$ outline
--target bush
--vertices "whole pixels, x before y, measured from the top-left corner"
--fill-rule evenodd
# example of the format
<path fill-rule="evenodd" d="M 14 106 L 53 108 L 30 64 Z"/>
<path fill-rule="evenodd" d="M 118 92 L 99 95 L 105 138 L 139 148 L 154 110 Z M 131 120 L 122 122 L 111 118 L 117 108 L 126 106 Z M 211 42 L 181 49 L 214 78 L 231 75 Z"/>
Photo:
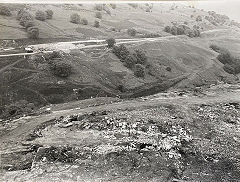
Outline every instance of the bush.
<path fill-rule="evenodd" d="M 198 29 L 194 29 L 193 31 L 194 33 L 194 37 L 200 37 L 200 31 Z"/>
<path fill-rule="evenodd" d="M 52 19 L 53 15 L 53 11 L 49 9 L 45 11 L 47 16 L 45 17 L 48 19 Z"/>
<path fill-rule="evenodd" d="M 170 26 L 166 26 L 164 29 L 165 32 L 170 33 L 171 33 L 171 27 Z"/>
<path fill-rule="evenodd" d="M 130 53 L 126 47 L 126 45 L 125 47 L 122 43 L 120 46 L 114 46 L 113 48 L 113 52 L 119 59 L 123 61 L 124 60 L 127 58 Z"/>
<path fill-rule="evenodd" d="M 29 27 L 27 30 L 28 36 L 29 38 L 34 39 L 38 39 L 39 37 L 39 29 L 36 27 Z"/>
<path fill-rule="evenodd" d="M 144 52 L 143 51 L 138 49 L 139 50 L 135 50 L 135 54 L 134 54 L 137 60 L 137 63 L 140 64 L 145 64 L 147 60 L 147 58 Z"/>
<path fill-rule="evenodd" d="M 16 19 L 19 20 L 20 20 L 23 14 L 26 13 L 28 13 L 24 10 L 22 9 L 18 11 Z"/>
<path fill-rule="evenodd" d="M 171 67 L 166 67 L 166 71 L 171 72 Z"/>
<path fill-rule="evenodd" d="M 146 8 L 146 12 L 150 12 L 150 8 Z"/>
<path fill-rule="evenodd" d="M 227 64 L 226 63 L 223 67 L 224 71 L 225 71 L 230 74 L 235 74 L 235 70 L 233 65 Z"/>
<path fill-rule="evenodd" d="M 73 23 L 78 24 L 80 21 L 80 16 L 76 13 L 75 13 L 71 15 L 70 18 L 70 22 Z"/>
<path fill-rule="evenodd" d="M 129 54 L 124 61 L 124 66 L 126 66 L 126 67 L 131 69 L 131 68 L 135 67 L 134 66 L 137 62 L 137 60 L 135 56 L 131 54 Z"/>
<path fill-rule="evenodd" d="M 52 61 L 50 68 L 54 75 L 58 76 L 59 77 L 63 77 L 63 78 L 67 77 L 71 74 L 72 70 L 72 66 L 69 64 L 63 61 L 54 61 L 53 63 Z"/>
<path fill-rule="evenodd" d="M 111 4 L 109 5 L 113 8 L 111 9 L 116 9 L 116 4 Z"/>
<path fill-rule="evenodd" d="M 221 52 L 224 50 L 220 47 L 216 45 L 212 44 L 211 43 L 210 48 L 216 52 L 220 53 Z"/>
<path fill-rule="evenodd" d="M 86 25 L 88 25 L 88 20 L 86 18 L 82 18 L 84 19 L 81 19 L 81 24 Z"/>
<path fill-rule="evenodd" d="M 21 15 L 20 21 L 20 25 L 26 27 L 27 22 L 32 21 L 33 21 L 33 18 L 31 14 L 27 12 L 23 12 Z"/>
<path fill-rule="evenodd" d="M 232 64 L 233 63 L 233 59 L 234 59 L 228 51 L 221 53 L 217 56 L 217 58 L 221 63 L 226 64 Z"/>
<path fill-rule="evenodd" d="M 135 67 L 134 71 L 134 75 L 138 77 L 144 77 L 145 75 L 145 70 L 144 66 L 143 66 L 140 64 L 136 64 Z"/>
<path fill-rule="evenodd" d="M 135 36 L 137 32 L 135 29 L 132 28 L 127 30 L 128 35 L 133 36 Z"/>
<path fill-rule="evenodd" d="M 177 28 L 177 35 L 184 35 L 185 33 L 185 31 L 183 27 L 179 26 Z"/>
<path fill-rule="evenodd" d="M 100 22 L 96 20 L 95 19 L 94 26 L 94 27 L 99 28 L 100 26 Z"/>
<path fill-rule="evenodd" d="M 109 48 L 112 48 L 115 44 L 116 42 L 114 38 L 110 38 L 106 40 L 107 43 Z"/>
<path fill-rule="evenodd" d="M 44 12 L 39 10 L 35 13 L 35 17 L 37 20 L 44 21 L 46 20 L 47 16 L 46 12 Z"/>
<path fill-rule="evenodd" d="M 5 6 L 0 6 L 0 15 L 9 16 L 13 15 L 12 14 L 9 8 Z"/>
<path fill-rule="evenodd" d="M 102 19 L 102 15 L 101 12 L 96 12 L 95 17 L 99 19 Z"/>
<path fill-rule="evenodd" d="M 171 29 L 171 34 L 173 35 L 177 35 L 178 34 L 178 30 L 176 26 L 173 26 Z"/>
<path fill-rule="evenodd" d="M 31 27 L 35 26 L 35 25 L 34 21 L 30 21 L 32 20 L 28 21 L 24 24 L 24 25 L 27 30 L 30 26 Z"/>
<path fill-rule="evenodd" d="M 2 118 L 6 118 L 5 119 L 14 117 L 18 116 L 22 116 L 24 114 L 29 114 L 33 112 L 36 107 L 35 106 L 33 103 L 29 103 L 28 101 L 24 100 L 20 100 L 20 101 L 13 103 L 4 107 L 2 115 Z"/>

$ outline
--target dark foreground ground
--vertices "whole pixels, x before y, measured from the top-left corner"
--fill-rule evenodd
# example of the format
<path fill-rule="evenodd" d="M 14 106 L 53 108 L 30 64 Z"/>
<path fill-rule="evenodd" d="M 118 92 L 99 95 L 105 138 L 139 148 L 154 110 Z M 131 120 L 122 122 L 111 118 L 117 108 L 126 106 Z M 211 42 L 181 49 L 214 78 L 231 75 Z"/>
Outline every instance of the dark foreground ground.
<path fill-rule="evenodd" d="M 94 105 L 95 100 L 89 100 L 85 105 L 80 102 L 73 105 L 69 104 L 53 106 L 50 114 L 22 118 L 15 120 L 2 122 L 0 139 L 1 161 L 1 181 L 133 181 L 170 181 L 219 182 L 240 181 L 240 134 L 239 130 L 240 124 L 240 85 L 218 85 L 210 88 L 203 92 L 171 92 L 159 94 L 152 96 L 125 101 L 119 100 L 112 103 L 102 104 L 98 106 Z"/>

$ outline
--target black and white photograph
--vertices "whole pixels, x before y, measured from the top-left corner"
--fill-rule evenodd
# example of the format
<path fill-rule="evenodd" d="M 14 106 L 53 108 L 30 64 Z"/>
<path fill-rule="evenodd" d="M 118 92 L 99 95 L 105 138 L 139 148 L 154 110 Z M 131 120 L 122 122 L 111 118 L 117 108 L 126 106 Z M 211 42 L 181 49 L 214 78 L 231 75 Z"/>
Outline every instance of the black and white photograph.
<path fill-rule="evenodd" d="M 63 0 L 0 0 L 0 182 L 240 182 L 240 0 L 231 0 L 148 1 L 108 0 L 103 1 Z"/>

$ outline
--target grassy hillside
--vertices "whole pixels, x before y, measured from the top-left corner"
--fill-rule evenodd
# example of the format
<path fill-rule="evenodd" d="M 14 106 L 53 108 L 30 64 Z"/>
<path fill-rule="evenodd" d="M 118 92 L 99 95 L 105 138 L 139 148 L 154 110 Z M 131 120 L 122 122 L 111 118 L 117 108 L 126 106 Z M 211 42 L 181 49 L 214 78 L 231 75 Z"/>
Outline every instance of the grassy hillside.
<path fill-rule="evenodd" d="M 0 58 L 0 75 L 1 107 L 21 100 L 25 100 L 37 106 L 66 102 L 93 97 L 108 96 L 125 98 L 152 94 L 172 88 L 193 88 L 217 83 L 221 81 L 234 84 L 238 80 L 237 76 L 224 71 L 222 63 L 217 60 L 218 53 L 208 48 L 212 43 L 224 48 L 228 48 L 232 55 L 239 57 L 240 36 L 238 27 L 232 25 L 231 20 L 225 19 L 221 23 L 221 18 L 208 12 L 180 5 L 158 4 L 149 5 L 143 4 L 134 5 L 124 4 L 117 4 L 115 8 L 107 4 L 102 11 L 96 10 L 96 5 L 18 5 L 12 4 L 7 6 L 11 9 L 12 16 L 0 16 L 0 24 L 1 46 L 3 50 L 14 46 L 15 50 L 6 51 L 1 50 L 0 54 L 12 53 L 16 51 L 22 52 L 24 47 L 31 44 L 55 42 L 71 40 L 106 39 L 110 37 L 118 38 L 140 38 L 150 36 L 158 36 L 154 41 L 145 41 L 125 44 L 130 53 L 142 49 L 148 61 L 144 64 L 145 72 L 145 77 L 137 77 L 134 73 L 134 69 L 127 68 L 121 60 L 113 54 L 112 49 L 104 47 L 100 47 L 84 49 L 72 48 L 67 52 L 63 53 L 60 59 L 72 67 L 71 74 L 65 78 L 56 76 L 51 69 L 52 60 L 41 54 L 32 56 Z M 16 19 L 17 11 L 23 8 L 35 17 L 35 11 L 53 9 L 53 18 L 43 21 L 33 19 L 40 31 L 38 40 L 28 39 L 26 31 Z M 202 36 L 191 38 L 185 35 L 174 36 L 164 31 L 165 26 L 178 26 L 183 24 L 191 28 L 198 26 Z M 70 15 L 77 12 L 81 19 L 86 18 L 88 21 L 88 25 L 70 23 Z M 135 29 L 137 33 L 134 37 L 127 33 L 130 28 Z M 93 27 L 95 19 L 101 23 L 99 28 Z M 102 19 L 95 18 L 96 12 L 101 12 Z M 202 21 L 196 21 L 198 16 L 202 17 Z M 209 16 L 213 18 L 209 20 L 204 17 Z"/>

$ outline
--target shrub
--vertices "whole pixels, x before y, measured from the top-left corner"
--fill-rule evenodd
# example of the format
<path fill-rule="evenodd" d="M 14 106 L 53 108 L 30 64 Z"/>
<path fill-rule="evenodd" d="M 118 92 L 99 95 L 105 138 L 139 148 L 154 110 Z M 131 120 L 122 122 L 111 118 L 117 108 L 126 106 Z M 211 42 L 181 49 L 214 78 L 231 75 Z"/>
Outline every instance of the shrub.
<path fill-rule="evenodd" d="M 88 20 L 86 18 L 82 18 L 84 19 L 81 19 L 81 24 L 86 25 L 88 25 Z"/>
<path fill-rule="evenodd" d="M 110 5 L 112 9 L 116 9 L 116 4 L 110 4 Z"/>
<path fill-rule="evenodd" d="M 214 44 L 212 44 L 211 43 L 210 48 L 216 52 L 220 53 L 223 49 L 220 47 Z"/>
<path fill-rule="evenodd" d="M 124 66 L 126 66 L 128 68 L 133 68 L 136 63 L 137 63 L 137 59 L 134 55 L 130 54 L 129 54 L 124 61 Z"/>
<path fill-rule="evenodd" d="M 52 19 L 53 15 L 53 11 L 49 9 L 45 11 L 47 16 L 45 17 L 48 19 Z"/>
<path fill-rule="evenodd" d="M 26 23 L 30 21 L 33 21 L 33 18 L 31 14 L 27 12 L 23 12 L 21 15 L 20 21 L 20 25 L 24 26 L 25 27 L 26 27 Z"/>
<path fill-rule="evenodd" d="M 22 9 L 18 11 L 16 19 L 19 20 L 20 20 L 23 14 L 26 13 L 28 13 L 24 10 Z"/>
<path fill-rule="evenodd" d="M 35 26 L 35 25 L 34 21 L 30 21 L 32 20 L 28 21 L 24 24 L 24 25 L 27 30 L 30 26 L 31 27 Z"/>
<path fill-rule="evenodd" d="M 177 28 L 177 35 L 181 35 L 185 34 L 185 31 L 183 27 L 179 26 Z"/>
<path fill-rule="evenodd" d="M 170 26 L 166 26 L 164 29 L 165 32 L 170 33 L 171 33 L 171 27 Z"/>
<path fill-rule="evenodd" d="M 27 29 L 28 37 L 32 39 L 35 39 L 39 38 L 39 29 L 36 27 L 30 27 Z"/>
<path fill-rule="evenodd" d="M 35 13 L 35 17 L 37 20 L 44 21 L 46 20 L 47 16 L 46 12 L 44 12 L 39 10 Z"/>
<path fill-rule="evenodd" d="M 166 67 L 166 70 L 169 72 L 171 72 L 171 67 Z"/>
<path fill-rule="evenodd" d="M 71 74 L 72 70 L 72 66 L 69 64 L 63 61 L 55 61 L 51 64 L 50 68 L 54 75 L 58 76 L 59 77 L 64 77 L 64 78 L 69 76 Z"/>
<path fill-rule="evenodd" d="M 183 24 L 188 25 L 188 22 L 186 21 L 183 22 L 185 23 Z"/>
<path fill-rule="evenodd" d="M 133 36 L 135 36 L 137 32 L 135 29 L 132 28 L 127 30 L 128 35 Z"/>
<path fill-rule="evenodd" d="M 113 52 L 119 59 L 124 60 L 127 58 L 130 53 L 126 47 L 126 45 L 125 47 L 122 43 L 120 46 L 114 46 L 113 48 Z"/>
<path fill-rule="evenodd" d="M 143 51 L 138 49 L 139 50 L 135 50 L 135 54 L 134 54 L 137 60 L 137 63 L 140 64 L 145 64 L 147 60 L 147 58 L 144 52 Z"/>
<path fill-rule="evenodd" d="M 94 27 L 99 28 L 100 26 L 100 22 L 96 20 L 95 19 L 94 26 Z"/>
<path fill-rule="evenodd" d="M 200 37 L 200 31 L 198 29 L 194 29 L 193 31 L 194 33 L 194 37 Z"/>
<path fill-rule="evenodd" d="M 232 64 L 233 63 L 233 59 L 234 59 L 228 51 L 221 53 L 217 56 L 217 58 L 221 63 L 226 64 Z"/>
<path fill-rule="evenodd" d="M 227 63 L 227 65 L 226 63 L 223 67 L 224 71 L 225 71 L 230 74 L 235 74 L 235 71 L 234 66 Z"/>
<path fill-rule="evenodd" d="M 5 6 L 0 6 L 0 15 L 9 16 L 13 15 L 12 14 L 9 8 Z"/>
<path fill-rule="evenodd" d="M 150 8 L 146 8 L 146 12 L 150 12 Z"/>
<path fill-rule="evenodd" d="M 140 64 L 136 64 L 135 67 L 134 71 L 134 75 L 138 77 L 144 77 L 145 75 L 145 70 L 144 66 L 143 66 Z"/>
<path fill-rule="evenodd" d="M 101 19 L 102 19 L 102 16 L 101 12 L 96 12 L 95 17 Z"/>
<path fill-rule="evenodd" d="M 178 30 L 176 26 L 173 26 L 171 29 L 171 34 L 173 35 L 177 35 L 178 34 Z"/>
<path fill-rule="evenodd" d="M 193 38 L 195 35 L 193 30 L 189 29 L 185 30 L 185 33 L 188 37 Z"/>
<path fill-rule="evenodd" d="M 116 42 L 114 38 L 110 38 L 106 40 L 107 43 L 109 48 L 112 48 L 115 44 Z"/>
<path fill-rule="evenodd" d="M 94 9 L 98 11 L 102 11 L 103 9 L 103 5 L 101 4 L 96 4 L 94 8 Z"/>
<path fill-rule="evenodd" d="M 80 21 L 80 16 L 76 13 L 75 13 L 71 15 L 70 18 L 70 22 L 73 23 L 78 24 Z"/>

